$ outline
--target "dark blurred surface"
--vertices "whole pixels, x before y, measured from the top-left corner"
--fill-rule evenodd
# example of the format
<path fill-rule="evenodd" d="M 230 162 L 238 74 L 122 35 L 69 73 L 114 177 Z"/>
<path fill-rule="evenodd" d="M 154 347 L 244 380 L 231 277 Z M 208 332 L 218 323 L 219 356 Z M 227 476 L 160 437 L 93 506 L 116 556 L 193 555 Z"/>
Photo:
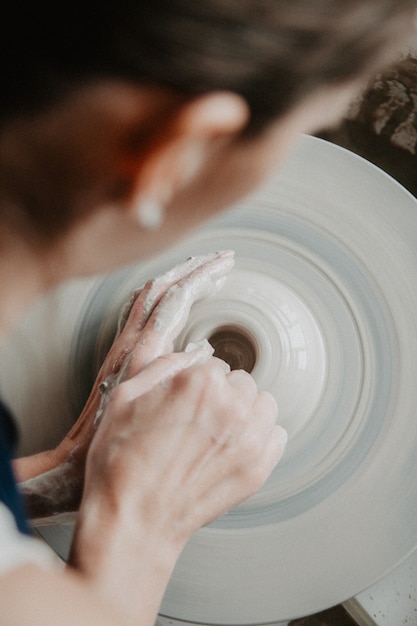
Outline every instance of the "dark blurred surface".
<path fill-rule="evenodd" d="M 337 606 L 312 616 L 294 620 L 290 622 L 290 626 L 357 626 L 357 623 L 348 614 L 342 606 Z"/>
<path fill-rule="evenodd" d="M 369 85 L 362 98 L 353 103 L 343 124 L 333 131 L 322 133 L 320 136 L 352 151 L 367 159 L 391 175 L 412 193 L 417 196 L 417 57 L 410 55 L 394 67 L 385 73 L 377 76 Z"/>

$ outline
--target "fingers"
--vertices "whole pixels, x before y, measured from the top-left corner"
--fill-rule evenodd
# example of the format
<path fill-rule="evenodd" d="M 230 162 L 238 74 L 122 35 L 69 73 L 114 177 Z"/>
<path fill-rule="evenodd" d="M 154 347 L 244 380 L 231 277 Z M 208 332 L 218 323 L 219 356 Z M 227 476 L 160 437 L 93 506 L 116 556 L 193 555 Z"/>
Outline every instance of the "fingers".
<path fill-rule="evenodd" d="M 152 361 L 165 353 L 172 352 L 172 343 L 176 335 L 185 325 L 189 310 L 194 301 L 208 294 L 211 290 L 219 288 L 221 282 L 234 265 L 233 252 L 228 251 L 191 258 L 177 266 L 165 274 L 147 283 L 144 288 L 135 293 L 121 315 L 119 333 L 101 367 L 89 398 L 81 416 L 68 434 L 66 440 L 71 443 L 80 441 L 89 442 L 100 420 L 113 389 L 121 382 L 135 376 Z M 202 344 L 188 347 L 183 355 L 176 357 L 173 362 L 170 357 L 155 364 L 155 368 L 148 371 L 143 379 L 133 381 L 132 387 L 129 391 L 133 397 L 141 392 L 141 385 L 147 389 L 177 372 L 194 364 L 205 362 L 214 352 L 206 341 Z M 152 382 L 152 374 L 155 378 Z"/>
<path fill-rule="evenodd" d="M 119 321 L 119 332 L 121 332 L 127 327 L 127 331 L 131 326 L 135 332 L 143 328 L 161 299 L 171 287 L 187 278 L 192 278 L 193 275 L 198 276 L 198 269 L 203 269 L 208 266 L 206 274 L 212 276 L 216 281 L 216 273 L 218 273 L 217 279 L 219 279 L 227 273 L 233 266 L 233 252 L 228 251 L 218 253 L 192 257 L 164 274 L 147 282 L 144 288 L 135 291 L 130 300 L 122 311 Z"/>
<path fill-rule="evenodd" d="M 216 482 L 209 484 L 204 496 L 200 524 L 204 525 L 212 522 L 235 506 L 254 495 L 265 483 L 284 454 L 288 439 L 287 431 L 277 423 L 278 410 L 274 399 L 268 392 L 257 392 L 254 397 L 249 380 L 244 380 L 248 375 L 243 372 L 241 378 L 233 372 L 226 377 L 238 393 L 235 397 L 236 404 L 231 412 L 224 408 L 222 424 L 223 430 L 216 438 L 216 448 L 207 455 L 199 469 L 196 480 L 212 465 L 216 468 Z M 247 410 L 242 409 L 246 402 Z M 242 389 L 247 391 L 242 396 Z"/>
<path fill-rule="evenodd" d="M 117 374 L 123 365 L 129 360 L 128 366 L 124 372 L 126 376 L 134 375 L 152 360 L 164 353 L 172 351 L 173 341 L 184 326 L 192 303 L 219 288 L 234 264 L 234 254 L 231 250 L 192 258 L 174 268 L 165 274 L 147 283 L 144 288 L 134 293 L 130 301 L 122 312 L 119 324 L 121 330 L 115 340 L 104 365 L 101 379 L 110 373 Z"/>
<path fill-rule="evenodd" d="M 211 349 L 206 341 L 181 353 L 166 354 L 154 360 L 137 375 L 121 383 L 113 392 L 103 415 L 103 421 L 90 449 L 88 475 L 102 479 L 102 488 L 118 494 L 129 493 L 129 502 L 139 501 L 134 514 L 143 510 L 142 501 L 156 497 L 164 505 L 155 507 L 155 512 L 162 511 L 166 520 L 166 510 L 175 523 L 168 525 L 188 539 L 193 532 L 252 495 L 262 486 L 283 454 L 287 438 L 285 431 L 276 422 L 278 413 L 275 401 L 269 393 L 259 392 L 253 378 L 244 371 L 231 371 L 224 362 L 211 356 Z"/>
<path fill-rule="evenodd" d="M 127 380 L 123 383 L 124 392 L 129 399 L 133 399 L 147 392 L 166 381 L 174 377 L 183 370 L 196 365 L 205 363 L 213 356 L 213 348 L 205 339 L 197 343 L 188 345 L 184 352 L 176 353 L 171 353 L 160 356 L 151 362 L 137 375 Z"/>
<path fill-rule="evenodd" d="M 236 461 L 234 466 L 226 455 L 214 458 L 218 472 L 217 484 L 204 491 L 203 501 L 205 506 L 201 508 L 199 523 L 200 527 L 214 521 L 242 502 L 254 495 L 265 483 L 284 454 L 288 439 L 287 431 L 278 425 L 274 425 L 267 439 L 262 438 L 260 442 L 253 437 L 251 443 L 245 442 L 244 446 L 235 446 L 235 457 Z"/>
<path fill-rule="evenodd" d="M 226 274 L 232 268 L 234 263 L 232 253 L 218 253 L 215 258 L 205 263 L 171 287 L 164 295 L 150 317 L 148 323 L 145 328 L 143 337 L 148 341 L 152 341 L 156 351 L 162 352 L 172 348 L 172 343 L 186 323 L 190 309 L 193 303 L 215 291 L 222 285 Z"/>
<path fill-rule="evenodd" d="M 288 440 L 288 433 L 281 425 L 276 424 L 270 434 L 267 448 L 265 452 L 265 464 L 267 468 L 267 472 L 270 473 L 279 462 L 284 454 Z"/>
<path fill-rule="evenodd" d="M 263 457 L 263 466 L 267 477 L 269 475 L 280 460 L 285 450 L 288 439 L 287 431 L 283 427 L 278 424 L 278 408 L 274 397 L 268 392 L 262 391 L 258 393 L 254 408 L 255 419 L 251 421 L 250 426 L 254 428 L 254 435 L 265 442 Z M 246 436 L 251 435 L 250 431 Z M 261 481 L 263 484 L 263 479 L 261 476 Z M 257 491 L 256 485 L 254 491 Z"/>
<path fill-rule="evenodd" d="M 189 345 L 184 352 L 163 355 L 153 361 L 136 375 L 132 377 L 128 377 L 123 383 L 123 402 L 130 401 L 148 392 L 157 386 L 168 380 L 176 375 L 182 370 L 195 365 L 207 362 L 212 356 L 214 350 L 207 340 L 203 340 Z M 116 374 L 111 374 L 104 380 L 100 383 L 99 388 L 101 395 L 100 400 L 100 404 L 94 418 L 94 429 L 98 428 L 102 420 L 106 408 L 110 398 L 115 388 L 121 384 L 124 376 L 124 370 L 122 369 Z"/>
<path fill-rule="evenodd" d="M 145 324 L 154 308 L 156 306 L 163 295 L 171 286 L 186 276 L 192 271 L 204 263 L 207 257 L 200 256 L 191 258 L 165 273 L 148 281 L 143 288 L 135 290 L 131 297 L 122 310 L 118 322 L 118 335 L 123 331 L 130 317 L 130 325 L 133 325 L 137 330 L 141 330 Z"/>

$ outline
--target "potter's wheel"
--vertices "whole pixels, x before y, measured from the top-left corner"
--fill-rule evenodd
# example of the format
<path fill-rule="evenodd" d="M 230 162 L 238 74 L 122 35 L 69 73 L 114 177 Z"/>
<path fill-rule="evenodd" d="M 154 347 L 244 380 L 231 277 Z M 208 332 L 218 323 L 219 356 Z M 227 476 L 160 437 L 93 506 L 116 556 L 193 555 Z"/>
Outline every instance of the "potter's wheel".
<path fill-rule="evenodd" d="M 248 364 L 260 387 L 272 391 L 280 407 L 280 420 L 291 436 L 285 456 L 261 492 L 195 535 L 180 558 L 162 604 L 161 613 L 170 619 L 209 624 L 250 624 L 272 622 L 310 614 L 356 595 L 394 568 L 417 544 L 417 201 L 387 175 L 351 153 L 317 139 L 305 137 L 282 170 L 262 190 L 159 259 L 83 285 L 72 322 L 61 313 L 69 340 L 66 367 L 72 406 L 84 395 L 106 350 L 120 307 L 134 288 L 189 256 L 227 248 L 236 250 L 236 266 L 221 292 L 193 306 L 187 326 L 177 342 L 177 349 L 204 336 L 211 337 L 225 354 L 231 351 L 237 362 Z M 80 357 L 85 367 L 80 373 Z"/>

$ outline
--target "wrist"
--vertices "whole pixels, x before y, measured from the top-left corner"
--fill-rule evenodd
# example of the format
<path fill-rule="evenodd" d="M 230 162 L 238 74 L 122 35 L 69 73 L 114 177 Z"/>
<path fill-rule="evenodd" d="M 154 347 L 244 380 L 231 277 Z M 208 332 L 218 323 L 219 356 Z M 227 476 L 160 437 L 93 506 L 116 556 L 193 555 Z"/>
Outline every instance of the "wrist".
<path fill-rule="evenodd" d="M 33 525 L 56 521 L 58 515 L 65 515 L 67 519 L 69 514 L 74 514 L 78 510 L 82 494 L 83 478 L 83 467 L 79 466 L 76 459 L 70 457 L 62 463 L 45 472 L 24 481 L 20 483 L 20 491 L 25 500 L 27 513 Z"/>
<path fill-rule="evenodd" d="M 51 450 L 43 451 L 34 455 L 18 458 L 13 461 L 13 465 L 17 482 L 23 482 L 54 469 L 65 461 L 65 451 L 58 446 L 58 447 Z"/>
<path fill-rule="evenodd" d="M 110 600 L 117 611 L 125 611 L 129 617 L 146 615 L 150 623 L 154 623 L 167 585 L 177 560 L 183 548 L 180 543 L 169 538 L 158 530 L 158 524 L 150 525 L 144 520 L 128 511 L 109 506 L 108 497 L 106 504 L 94 495 L 83 501 L 78 518 L 69 564 L 85 576 L 103 598 Z"/>

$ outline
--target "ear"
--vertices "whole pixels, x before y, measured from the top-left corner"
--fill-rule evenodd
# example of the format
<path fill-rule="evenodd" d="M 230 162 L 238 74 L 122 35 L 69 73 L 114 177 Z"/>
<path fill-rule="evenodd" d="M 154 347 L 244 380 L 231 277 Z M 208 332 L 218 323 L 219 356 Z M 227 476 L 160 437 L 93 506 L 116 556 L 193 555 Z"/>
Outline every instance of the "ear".
<path fill-rule="evenodd" d="M 203 169 L 221 142 L 232 141 L 247 125 L 249 118 L 249 108 L 244 99 L 232 92 L 215 92 L 198 97 L 181 105 L 169 119 L 145 154 L 141 152 L 135 177 L 134 191 L 130 200 L 129 207 L 137 222 L 146 228 L 157 228 L 163 216 L 163 210 L 178 192 L 191 183 Z"/>

